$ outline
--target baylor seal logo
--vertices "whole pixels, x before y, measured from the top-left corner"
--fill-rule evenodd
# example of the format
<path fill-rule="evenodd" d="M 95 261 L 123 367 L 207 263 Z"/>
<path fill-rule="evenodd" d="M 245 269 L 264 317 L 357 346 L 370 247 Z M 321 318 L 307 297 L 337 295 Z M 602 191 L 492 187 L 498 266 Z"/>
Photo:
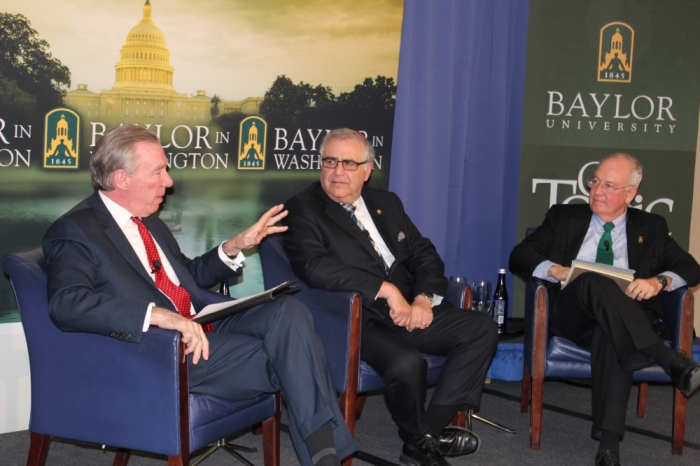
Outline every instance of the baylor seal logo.
<path fill-rule="evenodd" d="M 80 118 L 78 114 L 71 110 L 66 108 L 56 108 L 47 113 L 45 117 L 44 138 L 44 168 L 67 169 L 78 169 L 79 153 L 79 138 Z"/>
<path fill-rule="evenodd" d="M 632 76 L 632 65 L 634 41 L 634 30 L 627 24 L 620 22 L 613 22 L 604 26 L 600 31 L 598 69 L 598 76 L 597 80 L 603 82 L 619 82 L 630 83 Z"/>
<path fill-rule="evenodd" d="M 265 120 L 256 116 L 250 116 L 241 121 L 240 126 L 238 156 L 238 170 L 262 170 L 265 166 L 265 151 L 267 128 L 267 124 Z"/>

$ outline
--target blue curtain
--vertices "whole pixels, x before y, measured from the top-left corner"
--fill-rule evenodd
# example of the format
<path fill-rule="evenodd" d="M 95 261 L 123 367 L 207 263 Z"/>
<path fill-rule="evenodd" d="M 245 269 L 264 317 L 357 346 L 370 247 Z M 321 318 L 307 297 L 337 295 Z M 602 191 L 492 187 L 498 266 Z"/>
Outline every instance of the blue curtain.
<path fill-rule="evenodd" d="M 466 275 L 470 283 L 476 279 L 496 280 L 498 268 L 505 267 L 516 238 L 517 200 L 524 86 L 528 4 L 527 0 L 447 0 L 435 1 L 405 0 L 389 188 L 401 197 L 408 213 L 421 232 L 434 242 L 446 265 L 446 275 Z M 508 274 L 509 290 L 513 291 L 513 276 Z"/>

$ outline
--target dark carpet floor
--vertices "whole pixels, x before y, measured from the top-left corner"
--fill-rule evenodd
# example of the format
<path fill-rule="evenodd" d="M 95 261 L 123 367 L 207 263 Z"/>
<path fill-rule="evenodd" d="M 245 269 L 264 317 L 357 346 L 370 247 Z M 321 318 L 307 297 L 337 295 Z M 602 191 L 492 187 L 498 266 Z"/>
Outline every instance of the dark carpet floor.
<path fill-rule="evenodd" d="M 517 430 L 514 435 L 475 421 L 474 430 L 482 438 L 482 446 L 479 452 L 471 456 L 449 459 L 453 466 L 479 465 L 592 465 L 598 443 L 590 439 L 590 387 L 584 384 L 561 381 L 546 381 L 545 388 L 542 438 L 540 451 L 529 450 L 529 415 L 519 413 L 520 382 L 493 381 L 486 386 L 480 415 Z M 635 414 L 636 394 L 635 389 L 628 409 L 628 431 L 621 445 L 622 464 L 639 466 L 650 465 L 700 465 L 700 395 L 696 393 L 689 401 L 688 406 L 684 452 L 682 456 L 672 456 L 670 442 L 671 428 L 672 390 L 669 385 L 650 386 L 646 419 L 638 419 Z M 391 462 L 398 462 L 401 444 L 384 404 L 382 394 L 374 394 L 369 397 L 362 417 L 356 426 L 356 439 L 360 449 Z M 52 466 L 83 465 L 111 465 L 114 452 L 108 448 L 105 453 L 97 446 L 62 440 L 53 440 L 46 464 Z M 0 466 L 26 464 L 29 436 L 28 431 L 0 434 Z M 257 465 L 262 466 L 262 438 L 246 432 L 234 442 L 258 448 L 259 452 L 243 454 Z M 135 466 L 154 466 L 167 464 L 165 457 L 136 452 L 132 456 L 129 464 Z M 299 465 L 288 435 L 283 432 L 281 446 L 282 465 Z M 224 451 L 220 450 L 201 464 L 211 466 L 240 464 Z M 355 459 L 354 464 L 363 465 L 368 463 Z"/>

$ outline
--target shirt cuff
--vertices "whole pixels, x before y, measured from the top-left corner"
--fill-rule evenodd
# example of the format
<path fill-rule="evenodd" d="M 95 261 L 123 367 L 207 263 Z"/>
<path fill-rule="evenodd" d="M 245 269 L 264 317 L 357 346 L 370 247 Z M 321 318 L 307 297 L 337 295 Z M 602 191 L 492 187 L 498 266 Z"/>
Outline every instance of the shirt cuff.
<path fill-rule="evenodd" d="M 672 279 L 671 283 L 669 287 L 666 291 L 669 292 L 684 286 L 687 285 L 687 282 L 677 274 L 669 271 L 665 271 L 658 275 L 663 275 L 668 277 Z"/>
<path fill-rule="evenodd" d="M 444 297 L 440 295 L 434 294 L 431 301 L 431 307 L 435 307 L 440 305 L 444 298 Z"/>
<path fill-rule="evenodd" d="M 150 319 L 152 312 L 153 307 L 155 307 L 155 303 L 151 302 L 153 303 L 149 303 L 146 314 L 143 327 L 142 330 L 143 332 L 147 332 L 150 325 Z"/>
<path fill-rule="evenodd" d="M 554 265 L 558 265 L 552 261 L 546 260 L 539 264 L 535 269 L 532 274 L 533 277 L 542 279 L 554 283 L 559 281 L 555 278 L 547 275 L 548 270 Z"/>
<path fill-rule="evenodd" d="M 245 260 L 245 256 L 240 251 L 237 256 L 233 258 L 231 258 L 224 253 L 223 248 L 224 241 L 219 245 L 218 250 L 219 257 L 223 263 L 229 267 L 234 271 L 238 270 L 243 264 Z"/>

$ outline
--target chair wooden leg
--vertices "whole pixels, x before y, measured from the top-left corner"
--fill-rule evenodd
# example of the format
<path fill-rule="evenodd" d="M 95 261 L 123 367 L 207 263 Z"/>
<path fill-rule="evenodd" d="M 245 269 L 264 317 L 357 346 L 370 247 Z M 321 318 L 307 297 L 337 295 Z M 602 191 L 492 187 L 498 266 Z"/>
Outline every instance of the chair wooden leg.
<path fill-rule="evenodd" d="M 547 297 L 544 287 L 538 287 L 536 295 L 532 357 L 532 361 L 530 369 L 531 373 L 531 411 L 530 442 L 532 450 L 540 450 L 540 445 L 542 422 L 543 396 L 547 339 Z"/>
<path fill-rule="evenodd" d="M 358 394 L 357 396 L 355 414 L 355 420 L 359 420 L 362 414 L 363 409 L 367 398 L 367 393 L 362 393 L 364 394 Z"/>
<path fill-rule="evenodd" d="M 339 405 L 349 431 L 354 438 L 355 428 L 355 413 L 357 401 L 356 395 L 352 396 L 354 394 L 345 393 L 340 395 Z"/>
<path fill-rule="evenodd" d="M 131 450 L 123 449 L 119 448 L 116 452 L 114 457 L 113 466 L 127 466 L 128 462 L 130 458 Z"/>
<path fill-rule="evenodd" d="M 347 392 L 340 395 L 339 405 L 349 431 L 354 439 L 356 417 L 355 417 L 357 405 L 357 394 L 353 392 Z M 352 466 L 352 462 L 353 456 L 351 455 L 343 460 L 342 461 L 342 466 Z"/>
<path fill-rule="evenodd" d="M 47 458 L 51 436 L 47 435 L 30 432 L 30 447 L 27 462 L 27 466 L 43 466 L 45 463 Z"/>
<path fill-rule="evenodd" d="M 531 450 L 540 450 L 540 444 L 542 424 L 543 394 L 543 390 L 544 378 L 543 374 L 535 374 L 532 378 L 531 419 L 530 438 Z"/>
<path fill-rule="evenodd" d="M 674 404 L 673 423 L 672 434 L 673 438 L 672 443 L 672 455 L 676 455 L 679 456 L 683 454 L 683 448 L 685 429 L 687 403 L 687 399 L 678 388 L 674 388 Z"/>
<path fill-rule="evenodd" d="M 523 369 L 522 390 L 521 397 L 521 413 L 527 413 L 529 408 L 531 389 L 531 376 L 527 364 L 523 364 Z"/>
<path fill-rule="evenodd" d="M 189 399 L 188 376 L 187 358 L 185 356 L 185 345 L 181 340 L 178 349 L 178 368 L 179 376 L 178 383 L 179 387 L 178 398 L 179 413 L 180 449 L 181 452 L 179 456 L 168 456 L 168 462 L 169 466 L 188 466 L 190 458 L 190 435 L 189 412 Z"/>
<path fill-rule="evenodd" d="M 643 418 L 645 417 L 647 397 L 648 391 L 648 382 L 641 382 L 639 386 L 638 394 L 637 407 L 637 418 Z"/>
<path fill-rule="evenodd" d="M 262 422 L 262 426 L 264 449 L 263 448 L 264 462 L 265 466 L 279 466 L 280 462 L 280 393 L 275 393 L 276 410 L 275 414 L 270 418 Z"/>
<path fill-rule="evenodd" d="M 353 455 L 351 455 L 341 461 L 342 466 L 352 466 Z"/>
<path fill-rule="evenodd" d="M 352 437 L 354 437 L 355 431 L 355 423 L 360 417 L 366 398 L 366 394 L 358 396 L 359 373 L 360 361 L 360 345 L 361 315 L 362 307 L 360 295 L 356 293 L 353 298 L 352 310 L 350 321 L 350 341 L 348 351 L 347 374 L 348 379 L 346 392 L 340 396 L 340 401 L 341 409 L 348 429 Z M 351 455 L 342 460 L 342 466 L 352 466 L 352 462 L 353 456 Z"/>
<path fill-rule="evenodd" d="M 467 412 L 464 410 L 459 410 L 454 416 L 452 420 L 452 425 L 464 428 L 466 425 Z"/>
<path fill-rule="evenodd" d="M 672 455 L 682 455 L 685 430 L 687 399 L 678 388 L 674 388 L 674 400 L 673 417 L 672 438 Z M 679 350 L 687 355 L 692 355 L 692 349 L 694 305 L 693 294 L 689 291 L 685 293 L 682 304 L 681 321 L 681 326 L 682 330 L 679 342 Z"/>

